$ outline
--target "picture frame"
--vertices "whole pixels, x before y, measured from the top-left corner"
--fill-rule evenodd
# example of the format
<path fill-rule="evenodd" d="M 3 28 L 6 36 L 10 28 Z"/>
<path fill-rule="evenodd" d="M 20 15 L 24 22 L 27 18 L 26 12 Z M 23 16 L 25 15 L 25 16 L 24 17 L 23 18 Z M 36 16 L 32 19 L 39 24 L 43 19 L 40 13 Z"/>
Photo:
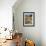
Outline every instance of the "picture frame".
<path fill-rule="evenodd" d="M 23 12 L 23 26 L 26 27 L 31 27 L 35 26 L 35 12 Z"/>

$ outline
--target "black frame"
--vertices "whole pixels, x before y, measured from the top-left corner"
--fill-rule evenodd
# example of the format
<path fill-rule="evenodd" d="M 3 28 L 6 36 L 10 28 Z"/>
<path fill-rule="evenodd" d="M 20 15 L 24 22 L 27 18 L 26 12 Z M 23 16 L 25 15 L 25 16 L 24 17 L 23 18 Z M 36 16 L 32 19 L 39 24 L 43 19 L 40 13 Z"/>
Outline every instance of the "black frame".
<path fill-rule="evenodd" d="M 23 26 L 26 27 L 34 27 L 35 25 L 35 12 L 23 12 Z M 25 13 L 29 14 L 29 13 L 33 14 L 32 17 L 33 15 L 33 19 L 32 22 L 33 20 L 33 25 L 25 25 L 24 22 L 24 18 L 25 14 L 24 16 Z"/>

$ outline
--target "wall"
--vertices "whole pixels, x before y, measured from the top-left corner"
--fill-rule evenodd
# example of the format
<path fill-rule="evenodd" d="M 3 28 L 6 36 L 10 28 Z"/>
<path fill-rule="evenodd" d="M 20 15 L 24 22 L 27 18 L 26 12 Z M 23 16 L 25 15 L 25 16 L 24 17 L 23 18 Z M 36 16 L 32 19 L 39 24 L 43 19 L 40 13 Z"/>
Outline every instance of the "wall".
<path fill-rule="evenodd" d="M 23 37 L 29 39 L 34 40 L 36 45 L 37 46 L 41 46 L 41 36 L 40 31 L 41 33 L 40 29 L 41 31 L 40 27 L 41 29 L 40 25 L 40 21 L 41 13 L 40 15 L 41 11 L 41 1 L 39 0 L 22 0 L 24 1 L 19 4 L 21 5 L 17 5 L 19 6 L 15 9 L 13 10 L 15 10 L 14 14 L 15 20 L 15 29 L 19 31 L 17 32 L 22 32 L 23 33 Z M 23 24 L 23 12 L 35 12 L 35 27 L 24 27 Z"/>
<path fill-rule="evenodd" d="M 16 1 L 17 0 L 0 0 L 0 27 L 8 27 L 6 28 L 12 29 L 12 7 Z"/>
<path fill-rule="evenodd" d="M 42 46 L 46 46 L 46 0 L 42 0 L 41 3 L 41 18 L 40 21 L 41 19 L 40 25 L 41 23 L 41 36 Z"/>

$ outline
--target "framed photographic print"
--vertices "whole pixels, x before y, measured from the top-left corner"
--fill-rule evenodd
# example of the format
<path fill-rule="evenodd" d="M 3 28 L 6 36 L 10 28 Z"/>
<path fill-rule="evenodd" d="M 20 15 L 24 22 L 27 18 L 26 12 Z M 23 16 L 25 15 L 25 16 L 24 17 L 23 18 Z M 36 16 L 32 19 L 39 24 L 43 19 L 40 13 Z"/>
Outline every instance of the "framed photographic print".
<path fill-rule="evenodd" d="M 23 26 L 28 27 L 35 26 L 35 12 L 23 12 Z"/>

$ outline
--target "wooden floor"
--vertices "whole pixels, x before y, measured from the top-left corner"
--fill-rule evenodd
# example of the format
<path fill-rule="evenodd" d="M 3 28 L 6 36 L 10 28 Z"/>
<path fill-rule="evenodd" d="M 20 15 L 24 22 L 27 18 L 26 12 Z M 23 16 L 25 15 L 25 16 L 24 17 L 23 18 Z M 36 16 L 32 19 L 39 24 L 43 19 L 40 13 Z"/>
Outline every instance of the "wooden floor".
<path fill-rule="evenodd" d="M 15 41 L 15 39 L 11 40 L 5 40 L 7 41 L 1 44 L 3 45 L 0 45 L 1 46 L 16 46 Z"/>

